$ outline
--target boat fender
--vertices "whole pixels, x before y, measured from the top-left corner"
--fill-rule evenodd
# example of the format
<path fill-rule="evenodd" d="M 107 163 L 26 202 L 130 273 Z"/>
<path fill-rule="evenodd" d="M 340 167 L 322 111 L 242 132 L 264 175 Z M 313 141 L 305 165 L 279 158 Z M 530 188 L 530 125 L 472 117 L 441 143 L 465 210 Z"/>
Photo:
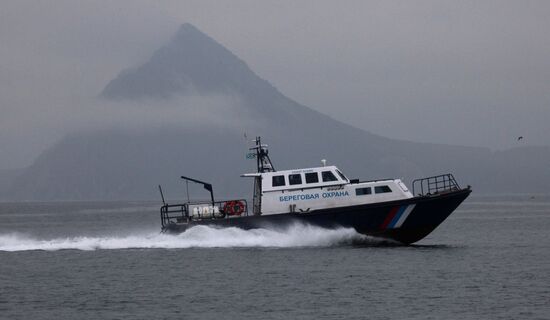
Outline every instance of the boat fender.
<path fill-rule="evenodd" d="M 211 206 L 204 206 L 199 208 L 200 217 L 203 218 L 211 218 L 213 215 L 213 210 Z"/>

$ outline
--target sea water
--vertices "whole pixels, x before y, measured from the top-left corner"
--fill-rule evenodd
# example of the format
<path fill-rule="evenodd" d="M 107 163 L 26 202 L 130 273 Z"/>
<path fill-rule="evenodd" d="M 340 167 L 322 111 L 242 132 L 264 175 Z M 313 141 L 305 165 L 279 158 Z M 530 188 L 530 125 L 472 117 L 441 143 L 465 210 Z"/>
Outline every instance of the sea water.
<path fill-rule="evenodd" d="M 250 230 L 195 227 L 180 235 L 160 234 L 159 204 L 147 202 L 0 203 L 0 319 L 348 319 L 550 319 L 550 197 L 542 195 L 484 196 L 473 195 L 433 233 L 413 246 L 403 246 L 358 234 L 352 229 L 325 229 L 297 224 L 284 230 Z"/>

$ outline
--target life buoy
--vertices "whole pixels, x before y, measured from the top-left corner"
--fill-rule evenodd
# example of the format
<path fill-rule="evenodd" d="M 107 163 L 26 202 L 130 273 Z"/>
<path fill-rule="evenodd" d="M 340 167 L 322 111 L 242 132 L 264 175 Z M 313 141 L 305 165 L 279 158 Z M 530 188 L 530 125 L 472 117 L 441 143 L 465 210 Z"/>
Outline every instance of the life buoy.
<path fill-rule="evenodd" d="M 232 216 L 237 216 L 241 215 L 244 211 L 245 210 L 245 206 L 243 202 L 241 201 L 229 201 L 224 204 L 224 208 L 223 210 L 227 215 Z"/>

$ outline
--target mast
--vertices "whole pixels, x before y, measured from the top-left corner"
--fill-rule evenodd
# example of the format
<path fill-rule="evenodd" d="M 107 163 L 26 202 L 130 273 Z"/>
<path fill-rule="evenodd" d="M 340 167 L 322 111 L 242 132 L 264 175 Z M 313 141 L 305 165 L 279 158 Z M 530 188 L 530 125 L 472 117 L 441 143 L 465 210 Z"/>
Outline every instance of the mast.
<path fill-rule="evenodd" d="M 267 144 L 261 145 L 261 137 L 257 136 L 255 140 L 254 139 L 256 146 L 249 149 L 255 151 L 256 155 L 257 163 L 257 172 L 259 173 L 272 172 L 276 171 L 273 166 L 268 154 Z"/>
<path fill-rule="evenodd" d="M 261 145 L 261 139 L 258 135 L 255 140 L 255 147 L 249 149 L 255 152 L 257 163 L 257 172 L 260 173 L 270 172 L 274 172 L 275 170 L 268 154 L 267 145 Z M 254 215 L 261 215 L 261 206 L 262 186 L 262 175 L 258 175 L 258 176 L 254 178 L 254 184 L 253 207 L 253 211 Z"/>

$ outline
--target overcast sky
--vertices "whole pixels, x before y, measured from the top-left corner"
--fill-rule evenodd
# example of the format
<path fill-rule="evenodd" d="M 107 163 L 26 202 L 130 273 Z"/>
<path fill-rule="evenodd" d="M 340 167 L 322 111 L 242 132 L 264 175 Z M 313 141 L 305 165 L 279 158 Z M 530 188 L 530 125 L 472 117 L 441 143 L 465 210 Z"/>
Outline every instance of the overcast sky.
<path fill-rule="evenodd" d="M 0 5 L 0 168 L 13 168 L 29 165 L 39 153 L 66 134 L 85 126 L 95 97 L 120 70 L 140 64 L 169 39 L 182 23 L 190 22 L 246 61 L 252 69 L 292 99 L 350 124 L 384 136 L 419 141 L 479 146 L 500 149 L 523 145 L 549 145 L 550 132 L 550 1 L 188 1 L 4 1 Z"/>

